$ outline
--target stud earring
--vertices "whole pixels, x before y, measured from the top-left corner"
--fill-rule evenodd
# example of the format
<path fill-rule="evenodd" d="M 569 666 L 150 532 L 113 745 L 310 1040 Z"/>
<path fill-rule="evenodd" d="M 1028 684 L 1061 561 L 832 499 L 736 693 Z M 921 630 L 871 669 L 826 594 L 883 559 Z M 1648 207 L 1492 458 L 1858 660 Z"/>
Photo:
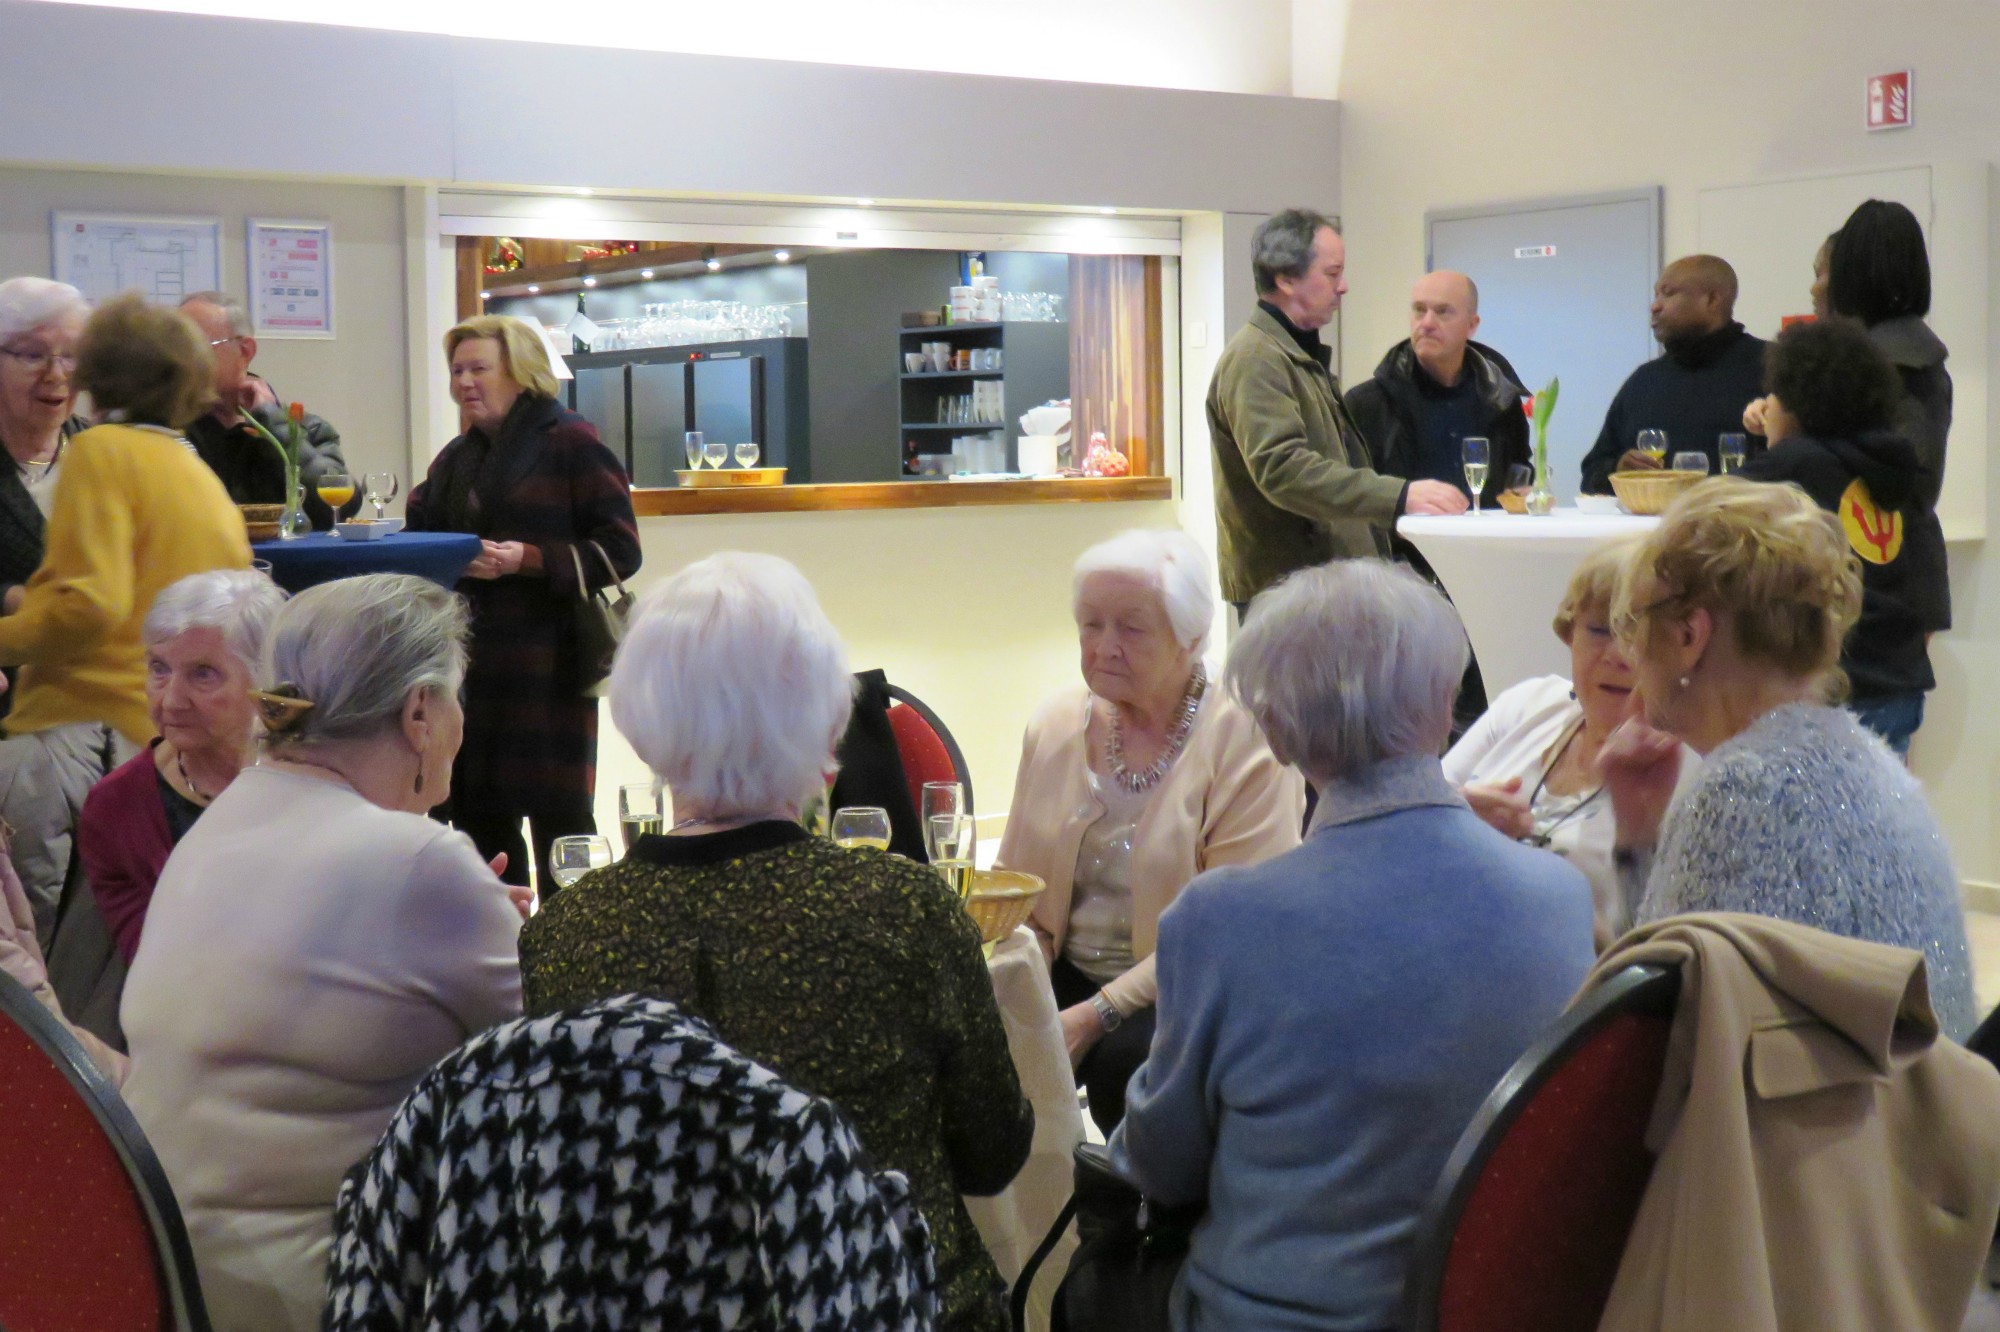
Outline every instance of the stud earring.
<path fill-rule="evenodd" d="M 1684 674 L 1678 681 L 1678 686 L 1683 689 L 1690 687 L 1690 678 Z"/>

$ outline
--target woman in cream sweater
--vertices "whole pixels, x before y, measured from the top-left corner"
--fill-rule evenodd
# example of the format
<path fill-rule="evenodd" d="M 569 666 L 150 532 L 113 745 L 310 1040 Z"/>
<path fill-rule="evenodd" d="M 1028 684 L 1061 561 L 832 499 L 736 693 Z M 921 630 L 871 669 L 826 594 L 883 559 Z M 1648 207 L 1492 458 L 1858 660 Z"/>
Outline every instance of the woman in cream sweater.
<path fill-rule="evenodd" d="M 1211 686 L 1201 656 L 1217 608 L 1209 565 L 1193 539 L 1178 531 L 1132 530 L 1090 549 L 1074 566 L 1073 604 L 1080 637 L 1082 684 L 1061 689 L 1042 706 L 1027 728 L 1014 796 L 998 860 L 1000 866 L 1036 874 L 1048 883 L 1031 921 L 1047 952 L 1066 1039 L 1095 1120 L 1106 1133 L 1122 1118 L 1126 1083 L 1150 1047 L 1157 987 L 1152 956 L 1160 914 L 1193 876 L 1214 866 L 1253 864 L 1299 845 L 1304 806 L 1304 779 L 1275 759 L 1248 714 Z"/>

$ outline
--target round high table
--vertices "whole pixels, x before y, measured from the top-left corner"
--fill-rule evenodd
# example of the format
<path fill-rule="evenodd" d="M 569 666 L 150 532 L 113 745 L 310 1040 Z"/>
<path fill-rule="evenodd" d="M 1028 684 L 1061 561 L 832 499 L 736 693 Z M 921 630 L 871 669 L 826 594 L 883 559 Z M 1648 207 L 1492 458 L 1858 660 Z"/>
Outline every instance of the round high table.
<path fill-rule="evenodd" d="M 482 546 L 479 536 L 461 533 L 401 532 L 368 541 L 349 541 L 329 531 L 289 540 L 264 541 L 252 544 L 253 557 L 269 563 L 273 580 L 292 594 L 317 584 L 363 574 L 402 573 L 415 575 L 446 587 L 453 587 Z"/>
<path fill-rule="evenodd" d="M 1585 553 L 1602 542 L 1644 533 L 1657 524 L 1657 517 L 1585 514 L 1573 508 L 1558 508 L 1551 516 L 1533 517 L 1491 510 L 1448 517 L 1402 517 L 1396 524 L 1397 532 L 1416 546 L 1438 576 L 1464 623 L 1490 699 L 1523 679 L 1552 674 L 1568 677 L 1571 667 L 1568 652 L 1550 626 L 1573 570 Z"/>

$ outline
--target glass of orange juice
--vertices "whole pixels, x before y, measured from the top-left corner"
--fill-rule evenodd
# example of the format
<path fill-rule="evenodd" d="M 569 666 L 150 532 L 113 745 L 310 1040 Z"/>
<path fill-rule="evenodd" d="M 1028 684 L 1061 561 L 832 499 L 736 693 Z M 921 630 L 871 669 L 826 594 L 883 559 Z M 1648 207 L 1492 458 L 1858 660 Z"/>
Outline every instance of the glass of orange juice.
<path fill-rule="evenodd" d="M 343 473 L 326 473 L 317 478 L 315 485 L 317 496 L 332 510 L 332 523 L 338 524 L 342 507 L 353 499 L 356 484 L 351 476 Z"/>

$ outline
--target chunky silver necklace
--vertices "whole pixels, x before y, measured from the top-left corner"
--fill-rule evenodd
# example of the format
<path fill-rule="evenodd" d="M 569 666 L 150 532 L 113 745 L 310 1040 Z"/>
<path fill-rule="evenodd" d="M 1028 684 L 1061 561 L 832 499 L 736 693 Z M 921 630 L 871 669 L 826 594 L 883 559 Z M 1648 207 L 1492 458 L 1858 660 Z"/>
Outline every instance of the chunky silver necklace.
<path fill-rule="evenodd" d="M 1127 768 L 1122 755 L 1122 726 L 1116 706 L 1111 709 L 1106 758 L 1112 780 L 1129 793 L 1138 794 L 1151 789 L 1161 780 L 1184 746 L 1191 732 L 1200 702 L 1208 682 L 1204 667 L 1197 662 L 1178 709 L 1178 715 L 1160 755 L 1145 769 L 1135 773 Z"/>

